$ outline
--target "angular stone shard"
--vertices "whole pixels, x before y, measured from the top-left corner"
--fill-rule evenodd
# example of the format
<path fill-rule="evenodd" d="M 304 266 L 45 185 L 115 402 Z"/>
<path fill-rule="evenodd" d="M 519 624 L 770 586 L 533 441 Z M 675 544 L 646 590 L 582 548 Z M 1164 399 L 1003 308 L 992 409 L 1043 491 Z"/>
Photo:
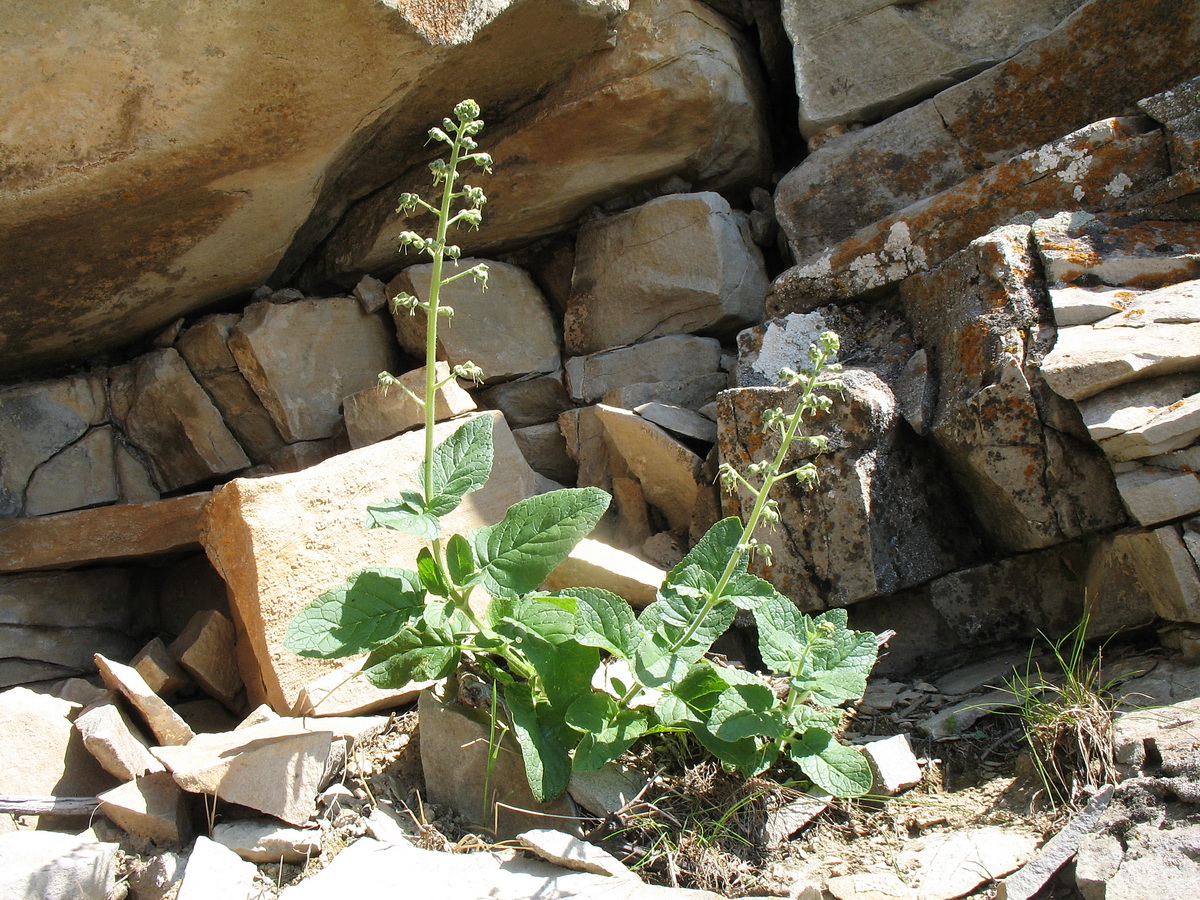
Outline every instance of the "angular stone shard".
<path fill-rule="evenodd" d="M 251 705 L 266 702 L 283 715 L 290 711 L 302 687 L 341 663 L 300 658 L 282 646 L 288 625 L 298 610 L 366 565 L 414 568 L 416 553 L 425 543 L 401 532 L 363 527 L 366 505 L 393 498 L 415 487 L 415 473 L 423 454 L 424 434 L 417 431 L 340 456 L 299 473 L 259 479 L 237 479 L 216 491 L 203 525 L 205 550 L 229 586 L 231 611 L 238 629 L 239 662 Z M 447 534 L 499 521 L 512 503 L 536 493 L 538 477 L 520 455 L 499 412 L 490 412 L 496 458 L 491 479 L 441 522 Z M 436 426 L 436 440 L 440 442 L 467 420 L 457 420 Z"/>
<path fill-rule="evenodd" d="M 560 368 L 559 348 L 548 304 L 528 273 L 518 267 L 505 263 L 486 261 L 489 271 L 486 292 L 470 275 L 443 286 L 440 293 L 440 304 L 455 309 L 454 318 L 438 327 L 438 357 L 454 366 L 470 361 L 482 368 L 488 382 L 506 381 L 530 373 L 550 373 Z M 423 359 L 425 351 L 426 317 L 421 309 L 412 314 L 404 308 L 392 311 L 397 336 L 402 347 L 413 356 Z M 388 294 L 408 293 L 428 302 L 433 264 L 420 264 L 406 269 L 387 286 Z M 485 261 L 477 259 L 461 259 L 458 268 L 463 271 Z M 454 274 L 452 266 L 443 275 Z"/>
<path fill-rule="evenodd" d="M 341 421 L 340 408 L 342 398 L 376 384 L 380 371 L 393 371 L 399 364 L 398 351 L 386 323 L 380 316 L 366 314 L 352 298 L 306 299 L 285 305 L 261 301 L 250 305 L 228 338 L 228 346 L 240 370 L 266 408 L 285 442 L 316 440 L 332 436 Z"/>
<path fill-rule="evenodd" d="M 719 194 L 709 192 L 663 196 L 619 215 L 589 223 L 579 231 L 571 293 L 564 321 L 564 337 L 567 353 L 583 355 L 664 335 L 687 333 L 727 336 L 761 319 L 767 280 L 761 253 L 750 238 L 745 214 L 735 212 Z"/>
<path fill-rule="evenodd" d="M 549 376 L 528 378 L 500 384 L 483 389 L 478 395 L 484 406 L 502 410 L 510 427 L 514 429 L 556 420 L 560 414 L 571 408 L 571 402 L 562 381 L 562 376 L 560 372 Z"/>
<path fill-rule="evenodd" d="M 25 515 L 35 516 L 117 502 L 123 495 L 115 465 L 113 429 L 108 425 L 94 429 L 38 467 L 31 478 L 26 491 Z"/>
<path fill-rule="evenodd" d="M 638 383 L 691 379 L 716 374 L 720 368 L 720 344 L 716 339 L 684 335 L 667 335 L 636 345 L 568 359 L 565 364 L 566 380 L 571 397 L 578 402 L 589 403 L 596 401 L 610 391 Z"/>
<path fill-rule="evenodd" d="M 136 670 L 96 654 L 96 664 L 105 683 L 111 690 L 121 692 L 138 711 L 144 719 L 160 744 L 173 746 L 187 744 L 195 735 L 179 715 L 152 691 Z"/>
<path fill-rule="evenodd" d="M 231 850 L 218 843 L 203 836 L 198 836 L 189 856 L 175 900 L 212 900 L 219 897 L 225 900 L 253 900 L 259 893 L 255 885 L 257 870 L 254 865 L 241 859 Z"/>
<path fill-rule="evenodd" d="M 386 388 L 376 385 L 344 398 L 343 404 L 347 435 L 351 448 L 358 449 L 423 425 L 425 412 L 400 385 L 392 385 Z M 474 410 L 476 405 L 472 397 L 454 380 L 450 380 L 436 391 L 435 418 L 440 421 Z M 425 366 L 399 376 L 400 384 L 420 397 L 424 397 L 426 372 Z M 435 367 L 435 378 L 439 382 L 449 378 L 449 363 L 438 362 Z"/>
<path fill-rule="evenodd" d="M 596 409 L 614 448 L 640 483 L 647 501 L 661 510 L 674 530 L 686 532 L 690 524 L 697 496 L 699 475 L 703 460 L 659 427 L 629 411 L 608 407 L 601 404 Z"/>
<path fill-rule="evenodd" d="M 84 745 L 106 771 L 123 782 L 128 782 L 147 774 L 165 771 L 164 767 L 149 751 L 148 743 L 111 698 L 86 707 L 75 719 L 74 726 L 82 738 Z"/>
<path fill-rule="evenodd" d="M 330 754 L 333 734 L 328 730 L 310 730 L 294 720 L 281 719 L 221 734 L 202 734 L 195 737 L 185 746 L 154 747 L 154 755 L 166 765 L 181 788 L 191 793 L 207 794 L 266 813 L 294 825 L 304 825 L 316 813 L 316 798 Z"/>
<path fill-rule="evenodd" d="M 637 875 L 620 861 L 603 849 L 564 832 L 542 828 L 523 832 L 517 836 L 517 841 L 523 846 L 548 862 L 573 870 L 617 877 L 637 879 Z"/>
<path fill-rule="evenodd" d="M 267 411 L 239 369 L 227 343 L 230 335 L 241 320 L 241 314 L 223 314 L 204 317 L 189 327 L 174 344 L 198 381 L 212 398 L 229 428 L 255 463 L 263 463 L 271 452 L 283 445 L 283 439 Z"/>
<path fill-rule="evenodd" d="M 683 380 L 667 380 L 655 382 L 630 384 L 605 393 L 601 399 L 605 405 L 628 409 L 634 409 L 646 403 L 655 402 L 697 410 L 716 400 L 717 393 L 730 387 L 730 378 L 725 372 L 715 372 L 711 374 Z"/>
<path fill-rule="evenodd" d="M 921 11 L 906 4 L 858 0 L 829 4 L 784 0 L 782 21 L 792 42 L 801 131 L 808 138 L 834 126 L 874 121 L 935 93 L 1015 54 L 1032 41 L 1044 36 L 1084 0 L 1040 0 L 1020 4 L 1004 0 L 987 0 L 965 9 L 940 5 Z"/>
<path fill-rule="evenodd" d="M 1200 372 L 1142 380 L 1109 390 L 1079 402 L 1080 413 L 1092 439 L 1098 442 L 1113 438 L 1131 430 L 1141 428 L 1174 405 L 1183 397 L 1200 392 Z"/>
<path fill-rule="evenodd" d="M 1042 361 L 1041 370 L 1048 384 L 1059 394 L 1073 400 L 1084 400 L 1108 389 L 1138 380 L 1200 369 L 1200 323 L 1184 324 L 1153 324 L 1138 328 L 1100 329 L 1084 326 L 1062 330 L 1051 354 Z"/>
<path fill-rule="evenodd" d="M 163 349 L 151 352 L 126 365 L 115 368 L 110 374 L 109 391 L 114 418 L 128 439 L 147 459 L 156 484 L 162 491 L 174 491 L 246 468 L 250 462 L 206 392 L 196 380 L 177 350 Z"/>
<path fill-rule="evenodd" d="M 1179 470 L 1149 465 L 1142 465 L 1116 475 L 1116 484 L 1122 500 L 1134 520 L 1143 525 L 1153 525 L 1180 518 L 1200 512 L 1200 472 L 1186 465 Z"/>
<path fill-rule="evenodd" d="M 997 880 L 1014 871 L 1032 857 L 1038 844 L 1038 838 L 1031 834 L 993 826 L 988 826 L 949 833 L 933 834 L 911 842 L 911 849 L 904 849 L 898 857 L 899 868 L 907 873 L 909 882 L 916 885 L 915 900 L 950 900 L 968 893 L 984 883 Z"/>
<path fill-rule="evenodd" d="M 556 421 L 513 429 L 513 437 L 526 460 L 535 471 L 558 484 L 571 486 L 575 484 L 578 473 L 577 465 L 568 453 L 565 439 Z"/>
<path fill-rule="evenodd" d="M 234 626 L 227 616 L 216 610 L 198 611 L 184 630 L 170 646 L 170 653 L 207 693 L 231 709 L 237 709 L 237 698 L 243 687 L 236 660 Z"/>
<path fill-rule="evenodd" d="M 187 843 L 191 836 L 190 806 L 185 795 L 170 774 L 163 770 L 130 781 L 99 796 L 101 810 L 110 820 L 128 833 L 151 841 L 158 845 L 182 845 Z"/>
<path fill-rule="evenodd" d="M 913 753 L 907 735 L 899 734 L 889 738 L 869 742 L 861 747 L 870 765 L 874 778 L 871 794 L 878 795 L 894 796 L 920 783 L 922 776 L 921 770 Z"/>
<path fill-rule="evenodd" d="M 643 418 L 667 430 L 683 437 L 710 443 L 716 442 L 717 432 L 715 422 L 699 413 L 681 407 L 655 402 L 650 402 L 635 407 L 634 412 Z"/>
<path fill-rule="evenodd" d="M 231 822 L 218 824 L 213 830 L 212 839 L 236 853 L 240 858 L 255 863 L 302 863 L 320 855 L 322 832 L 318 829 L 304 829 L 283 827 L 277 822 L 265 819 L 243 819 Z"/>
<path fill-rule="evenodd" d="M 188 676 L 168 650 L 162 639 L 156 636 L 148 643 L 128 663 L 141 675 L 151 689 L 164 700 L 169 700 L 177 692 L 189 683 Z"/>

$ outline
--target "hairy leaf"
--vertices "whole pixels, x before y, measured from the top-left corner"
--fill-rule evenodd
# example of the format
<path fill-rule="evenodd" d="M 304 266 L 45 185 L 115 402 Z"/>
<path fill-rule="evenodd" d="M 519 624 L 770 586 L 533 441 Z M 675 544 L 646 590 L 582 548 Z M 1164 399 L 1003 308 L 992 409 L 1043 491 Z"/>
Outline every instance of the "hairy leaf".
<path fill-rule="evenodd" d="M 373 685 L 382 689 L 399 689 L 415 681 L 434 680 L 448 676 L 459 661 L 460 649 L 454 644 L 447 645 L 442 636 L 433 634 L 424 629 L 410 628 L 402 632 L 389 642 L 375 649 L 364 663 L 362 674 Z"/>
<path fill-rule="evenodd" d="M 599 664 L 599 651 L 593 647 L 584 647 L 572 641 L 551 644 L 535 634 L 531 633 L 517 644 L 527 657 L 537 673 L 540 686 L 551 706 L 558 710 L 560 718 L 574 700 L 591 691 L 591 679 Z"/>
<path fill-rule="evenodd" d="M 571 761 L 568 752 L 556 735 L 555 723 L 543 722 L 529 684 L 517 682 L 504 686 L 504 697 L 521 750 L 528 782 L 535 799 L 541 802 L 549 802 L 560 796 L 566 789 L 570 779 Z"/>
<path fill-rule="evenodd" d="M 453 534 L 448 540 L 446 548 L 446 564 L 450 578 L 458 585 L 465 586 L 470 582 L 475 573 L 475 567 L 474 558 L 469 541 L 462 534 Z"/>
<path fill-rule="evenodd" d="M 828 732 L 819 728 L 810 728 L 788 746 L 788 755 L 814 784 L 836 797 L 850 797 L 859 796 L 870 790 L 872 783 L 872 773 L 864 755 L 858 750 L 841 744 Z"/>
<path fill-rule="evenodd" d="M 575 638 L 580 644 L 597 647 L 621 658 L 630 658 L 644 635 L 628 602 L 615 594 L 599 588 L 586 587 L 565 588 L 558 593 L 576 598 L 575 623 Z"/>
<path fill-rule="evenodd" d="M 779 595 L 773 585 L 763 579 L 748 573 L 743 573 L 732 577 L 721 593 L 721 598 L 732 603 L 740 609 L 753 610 L 757 608 L 764 602 L 770 600 Z"/>
<path fill-rule="evenodd" d="M 490 474 L 493 461 L 493 421 L 490 415 L 481 415 L 469 420 L 434 448 L 432 456 L 432 483 L 428 486 L 424 484 L 425 472 L 422 466 L 418 471 L 418 479 L 425 494 L 430 497 L 429 505 L 424 511 L 435 516 L 443 516 L 455 509 L 465 495 L 484 486 Z"/>
<path fill-rule="evenodd" d="M 763 603 L 753 611 L 759 634 L 759 651 L 764 664 L 773 672 L 780 674 L 796 674 L 804 661 L 804 649 L 807 643 L 804 621 L 807 617 L 803 616 L 792 602 L 781 595 L 776 595 Z"/>
<path fill-rule="evenodd" d="M 689 723 L 688 728 L 703 747 L 719 759 L 742 775 L 751 776 L 762 772 L 773 762 L 767 747 L 760 746 L 756 740 L 748 738 L 736 741 L 725 741 L 712 734 L 704 723 Z"/>
<path fill-rule="evenodd" d="M 428 593 L 441 597 L 448 597 L 450 590 L 428 547 L 422 547 L 417 556 L 417 572 L 422 585 Z"/>
<path fill-rule="evenodd" d="M 757 736 L 776 738 L 783 736 L 787 729 L 787 725 L 773 693 L 768 685 L 761 683 L 755 684 L 740 684 L 732 685 L 720 694 L 709 718 L 708 727 L 715 736 L 726 741 L 736 741 Z"/>
<path fill-rule="evenodd" d="M 860 698 L 865 691 L 867 678 L 876 660 L 877 646 L 875 636 L 871 633 L 846 630 L 839 630 L 815 643 L 812 654 L 811 674 L 792 680 L 798 690 L 807 691 L 814 702 L 828 706 Z"/>
<path fill-rule="evenodd" d="M 573 760 L 573 771 L 586 772 L 595 771 L 622 755 L 642 736 L 648 732 L 648 723 L 644 712 L 637 709 L 625 709 L 606 719 L 602 727 L 585 733 L 575 750 Z"/>
<path fill-rule="evenodd" d="M 744 527 L 740 519 L 736 517 L 728 517 L 715 523 L 680 562 L 668 574 L 666 582 L 673 583 L 681 573 L 691 566 L 697 566 L 715 578 L 719 578 L 736 550 Z M 735 575 L 746 570 L 746 562 L 743 556 L 735 569 Z"/>
<path fill-rule="evenodd" d="M 427 511 L 421 494 L 411 491 L 404 491 L 400 498 L 385 500 L 377 504 L 367 505 L 367 528 L 385 528 L 402 532 L 427 540 L 432 540 L 440 536 L 441 528 L 437 516 Z"/>
<path fill-rule="evenodd" d="M 471 538 L 483 588 L 494 594 L 522 594 L 535 590 L 551 571 L 568 556 L 573 547 L 592 530 L 609 505 L 609 495 L 596 488 L 569 488 L 531 497 L 512 505 L 500 523 L 478 529 Z"/>
<path fill-rule="evenodd" d="M 285 639 L 286 647 L 301 656 L 323 659 L 339 658 L 362 653 L 389 639 L 423 611 L 425 592 L 416 573 L 401 569 L 367 568 L 361 570 L 336 587 L 322 594 L 298 613 L 289 625 Z"/>

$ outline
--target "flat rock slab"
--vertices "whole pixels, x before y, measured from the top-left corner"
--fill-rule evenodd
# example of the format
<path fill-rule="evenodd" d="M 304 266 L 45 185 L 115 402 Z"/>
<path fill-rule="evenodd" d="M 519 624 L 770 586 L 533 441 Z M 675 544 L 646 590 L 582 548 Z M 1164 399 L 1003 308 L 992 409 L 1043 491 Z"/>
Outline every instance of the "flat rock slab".
<path fill-rule="evenodd" d="M 907 882 L 915 888 L 915 900 L 951 900 L 971 892 L 981 885 L 997 880 L 1016 870 L 1032 856 L 1039 840 L 1033 835 L 993 826 L 981 828 L 930 835 L 913 842 L 910 847 L 901 851 L 896 861 Z"/>
<path fill-rule="evenodd" d="M 178 785 L 188 792 L 206 794 L 261 811 L 294 825 L 304 825 L 316 813 L 316 796 L 330 757 L 333 735 L 331 730 L 312 730 L 294 719 L 280 719 L 225 733 L 199 735 L 185 746 L 157 747 L 152 752 L 171 772 Z"/>
<path fill-rule="evenodd" d="M 0 894 L 12 900 L 42 900 L 46 898 L 69 898 L 73 900 L 108 900 L 117 883 L 119 844 L 98 842 L 88 838 L 48 831 L 18 831 L 0 835 Z"/>
<path fill-rule="evenodd" d="M 282 826 L 278 821 L 264 819 L 245 819 L 216 825 L 212 833 L 213 840 L 232 850 L 242 859 L 256 863 L 301 863 L 320 855 L 322 830 L 313 828 L 301 829 Z"/>
<path fill-rule="evenodd" d="M 204 519 L 204 544 L 210 558 L 229 586 L 231 611 L 238 628 L 238 657 L 251 706 L 267 701 L 278 713 L 288 714 L 303 687 L 342 663 L 301 658 L 282 646 L 290 621 L 304 606 L 366 565 L 415 569 L 415 558 L 424 541 L 396 531 L 364 527 L 366 504 L 394 498 L 416 487 L 415 475 L 424 451 L 424 431 L 416 431 L 336 457 L 302 472 L 266 478 L 234 480 L 217 491 Z M 490 481 L 441 521 L 446 534 L 497 522 L 512 504 L 538 492 L 538 477 L 520 455 L 500 412 L 488 412 L 494 426 L 495 463 Z M 442 441 L 466 419 L 443 423 L 435 428 L 436 440 Z"/>
<path fill-rule="evenodd" d="M 41 569 L 69 568 L 89 563 L 126 561 L 158 556 L 199 547 L 199 512 L 211 495 L 208 491 L 162 500 L 77 511 L 0 522 L 0 571 L 13 572 Z"/>
<path fill-rule="evenodd" d="M 186 744 L 194 737 L 194 733 L 182 718 L 164 701 L 153 692 L 135 668 L 113 661 L 97 654 L 95 658 L 97 666 L 105 683 L 111 690 L 120 692 L 137 710 L 146 722 L 160 744 L 173 746 Z"/>
<path fill-rule="evenodd" d="M 572 870 L 616 877 L 637 879 L 636 875 L 626 866 L 602 848 L 569 834 L 551 829 L 535 829 L 518 834 L 517 840 L 521 845 L 546 861 Z"/>
<path fill-rule="evenodd" d="M 694 379 L 719 372 L 721 357 L 720 343 L 716 339 L 684 335 L 668 335 L 630 346 L 603 351 L 585 356 L 572 357 L 566 361 L 565 371 L 568 390 L 574 400 L 586 403 L 594 402 L 610 391 L 635 384 Z"/>
<path fill-rule="evenodd" d="M 100 809 L 111 821 L 129 834 L 139 836 L 160 845 L 182 845 L 191 838 L 191 808 L 187 797 L 169 773 L 163 771 L 127 782 L 100 795 Z"/>
<path fill-rule="evenodd" d="M 279 900 L 327 900 L 331 897 L 372 896 L 396 883 L 397 873 L 403 873 L 405 888 L 413 897 L 484 898 L 491 900 L 527 900 L 533 896 L 543 900 L 722 900 L 716 893 L 644 885 L 635 880 L 565 870 L 543 861 L 490 853 L 460 854 L 439 853 L 401 844 L 389 844 L 365 838 L 355 842 L 313 877 L 282 891 Z"/>
<path fill-rule="evenodd" d="M 197 838 L 189 856 L 176 900 L 213 900 L 218 897 L 224 900 L 253 900 L 261 895 L 255 884 L 256 868 L 253 864 L 241 859 L 231 850 L 216 842 L 202 836 Z"/>

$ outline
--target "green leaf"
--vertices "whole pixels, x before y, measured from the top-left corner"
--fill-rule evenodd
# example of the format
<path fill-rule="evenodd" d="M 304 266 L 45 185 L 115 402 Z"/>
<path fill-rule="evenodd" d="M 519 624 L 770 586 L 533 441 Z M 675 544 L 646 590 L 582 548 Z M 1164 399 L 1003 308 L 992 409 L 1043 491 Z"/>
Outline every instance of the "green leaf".
<path fill-rule="evenodd" d="M 814 644 L 810 674 L 792 680 L 799 690 L 807 691 L 814 702 L 827 706 L 833 706 L 848 700 L 857 700 L 865 692 L 867 678 L 876 660 L 878 647 L 874 634 L 841 629 L 827 638 Z"/>
<path fill-rule="evenodd" d="M 460 651 L 457 645 L 447 645 L 443 636 L 431 633 L 425 629 L 411 628 L 402 632 L 390 641 L 374 650 L 363 665 L 362 674 L 375 687 L 388 690 L 401 688 L 415 681 L 434 680 L 448 676 L 458 663 Z"/>
<path fill-rule="evenodd" d="M 434 516 L 443 516 L 455 509 L 465 495 L 484 486 L 490 474 L 493 461 L 493 418 L 487 414 L 470 419 L 434 448 L 432 456 L 432 483 L 426 486 L 424 466 L 418 470 L 418 480 L 424 493 L 431 499 L 424 511 Z"/>
<path fill-rule="evenodd" d="M 663 692 L 655 704 L 654 710 L 657 718 L 663 726 L 675 726 L 688 723 L 703 724 L 703 719 L 691 710 L 681 698 L 668 692 Z"/>
<path fill-rule="evenodd" d="M 777 594 L 760 605 L 754 612 L 759 634 L 759 651 L 764 664 L 773 672 L 780 674 L 796 674 L 803 662 L 804 651 L 807 641 L 805 623 L 806 618 L 789 599 Z"/>
<path fill-rule="evenodd" d="M 864 794 L 872 787 L 872 773 L 864 755 L 856 749 L 841 744 L 828 732 L 819 728 L 810 728 L 790 744 L 787 751 L 788 755 L 814 784 L 836 797 L 852 797 Z"/>
<path fill-rule="evenodd" d="M 417 556 L 417 572 L 421 582 L 428 593 L 441 597 L 449 597 L 450 590 L 443 577 L 428 547 L 422 547 Z"/>
<path fill-rule="evenodd" d="M 599 651 L 595 648 L 582 646 L 572 641 L 553 644 L 533 635 L 517 643 L 537 672 L 539 685 L 552 706 L 560 711 L 559 718 L 578 697 L 591 691 L 591 679 L 599 665 Z"/>
<path fill-rule="evenodd" d="M 559 594 L 574 597 L 577 601 L 574 619 L 575 639 L 581 644 L 600 648 L 616 656 L 627 659 L 631 657 L 644 635 L 628 602 L 614 593 L 599 588 L 577 587 L 560 590 Z"/>
<path fill-rule="evenodd" d="M 474 557 L 469 541 L 462 534 L 452 534 L 449 539 L 446 548 L 446 564 L 450 578 L 458 585 L 465 586 L 470 582 L 475 573 Z"/>
<path fill-rule="evenodd" d="M 573 638 L 575 633 L 575 622 L 574 611 L 566 609 L 553 601 L 554 598 L 543 596 L 525 596 L 517 600 L 513 606 L 507 620 L 502 620 L 496 627 L 497 631 L 515 641 L 519 641 L 524 631 L 531 632 L 552 644 L 559 644 Z"/>
<path fill-rule="evenodd" d="M 691 566 L 697 566 L 715 578 L 719 578 L 736 550 L 741 537 L 744 526 L 738 517 L 728 517 L 715 523 L 680 562 L 668 574 L 666 583 L 673 583 L 679 574 Z M 735 569 L 735 575 L 747 570 L 744 556 Z"/>
<path fill-rule="evenodd" d="M 540 802 L 549 802 L 560 796 L 566 789 L 570 779 L 571 763 L 569 754 L 557 737 L 553 724 L 542 721 L 529 684 L 518 682 L 504 686 L 504 697 L 521 750 L 527 777 L 534 798 Z"/>
<path fill-rule="evenodd" d="M 340 585 L 322 594 L 298 613 L 289 624 L 285 640 L 286 647 L 301 656 L 323 659 L 341 658 L 362 653 L 389 639 L 423 611 L 425 592 L 416 573 L 401 569 L 367 568 L 356 573 Z"/>
<path fill-rule="evenodd" d="M 755 740 L 749 738 L 736 741 L 726 741 L 716 737 L 703 723 L 689 723 L 688 728 L 703 747 L 723 762 L 742 775 L 751 776 L 765 770 L 773 760 L 769 756 L 769 748 L 760 746 Z"/>
<path fill-rule="evenodd" d="M 404 491 L 400 498 L 381 501 L 380 503 L 367 505 L 367 528 L 385 528 L 398 531 L 428 540 L 433 540 L 440 535 L 441 526 L 437 516 L 426 511 L 423 498 L 418 492 Z"/>
<path fill-rule="evenodd" d="M 641 737 L 648 732 L 648 724 L 642 710 L 628 709 L 621 711 L 600 729 L 585 734 L 576 747 L 573 759 L 573 770 L 581 772 L 597 771 L 606 764 L 616 759 L 624 753 Z"/>
<path fill-rule="evenodd" d="M 493 594 L 522 594 L 535 590 L 552 570 L 567 557 L 575 545 L 592 530 L 608 506 L 610 497 L 600 489 L 588 487 L 558 490 L 528 498 L 512 505 L 501 522 L 477 530 L 471 537 L 483 588 Z"/>
<path fill-rule="evenodd" d="M 732 577 L 721 593 L 721 598 L 732 603 L 740 609 L 749 610 L 754 610 L 763 603 L 779 595 L 773 585 L 763 579 L 748 573 L 743 573 Z"/>
<path fill-rule="evenodd" d="M 733 742 L 746 738 L 762 736 L 774 739 L 783 736 L 788 728 L 774 695 L 769 686 L 763 683 L 732 685 L 720 694 L 709 718 L 708 727 L 715 736 L 723 740 Z"/>

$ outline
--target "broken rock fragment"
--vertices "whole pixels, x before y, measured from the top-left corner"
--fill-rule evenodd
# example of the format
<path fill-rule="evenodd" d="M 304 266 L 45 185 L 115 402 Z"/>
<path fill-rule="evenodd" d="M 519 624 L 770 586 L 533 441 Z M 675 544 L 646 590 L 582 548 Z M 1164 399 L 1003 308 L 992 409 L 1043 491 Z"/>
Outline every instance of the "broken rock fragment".
<path fill-rule="evenodd" d="M 243 687 L 236 660 L 234 626 L 227 616 L 216 610 L 204 610 L 195 613 L 185 629 L 170 646 L 170 652 L 205 691 L 231 709 L 237 707 L 237 698 Z"/>
<path fill-rule="evenodd" d="M 124 695 L 143 717 L 160 744 L 167 745 L 185 745 L 194 737 L 194 733 L 182 718 L 164 701 L 153 692 L 136 669 L 96 654 L 95 661 L 105 684 L 111 689 Z"/>

